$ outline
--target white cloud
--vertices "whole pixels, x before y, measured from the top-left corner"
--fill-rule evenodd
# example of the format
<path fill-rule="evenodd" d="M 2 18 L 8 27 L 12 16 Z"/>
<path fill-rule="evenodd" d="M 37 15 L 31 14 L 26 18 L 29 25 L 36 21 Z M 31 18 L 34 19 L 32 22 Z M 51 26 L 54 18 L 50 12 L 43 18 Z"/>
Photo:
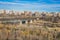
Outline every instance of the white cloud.
<path fill-rule="evenodd" d="M 21 7 L 21 5 L 25 7 L 47 7 L 45 8 L 50 7 L 60 7 L 60 4 L 46 4 L 34 3 L 21 3 L 9 2 L 4 2 L 0 1 L 0 4 L 7 4 L 16 5 L 20 5 Z"/>
<path fill-rule="evenodd" d="M 10 5 L 8 4 L 15 5 L 17 6 L 11 6 L 12 9 L 15 9 L 13 8 L 18 9 L 20 8 L 22 10 L 28 10 L 26 9 L 33 10 L 53 10 L 57 9 L 55 10 L 60 10 L 59 6 L 60 8 L 60 4 L 46 4 L 40 3 L 42 4 L 38 3 L 22 3 L 10 2 L 4 2 L 0 1 L 0 4 L 6 4 Z M 53 8 L 54 8 L 55 9 L 53 9 Z"/>
<path fill-rule="evenodd" d="M 18 3 L 8 2 L 4 2 L 0 1 L 0 4 L 16 4 Z"/>

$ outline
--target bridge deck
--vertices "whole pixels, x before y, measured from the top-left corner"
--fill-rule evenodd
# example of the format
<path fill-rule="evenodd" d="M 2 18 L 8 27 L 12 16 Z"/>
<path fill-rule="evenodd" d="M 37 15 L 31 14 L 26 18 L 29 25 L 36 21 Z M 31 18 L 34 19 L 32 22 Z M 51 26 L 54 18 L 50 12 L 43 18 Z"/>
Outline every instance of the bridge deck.
<path fill-rule="evenodd" d="M 17 20 L 15 19 L 20 20 L 25 20 L 23 19 L 27 20 L 29 20 L 33 19 L 31 20 L 38 18 L 42 18 L 40 17 L 0 17 L 0 21 L 5 20 Z"/>

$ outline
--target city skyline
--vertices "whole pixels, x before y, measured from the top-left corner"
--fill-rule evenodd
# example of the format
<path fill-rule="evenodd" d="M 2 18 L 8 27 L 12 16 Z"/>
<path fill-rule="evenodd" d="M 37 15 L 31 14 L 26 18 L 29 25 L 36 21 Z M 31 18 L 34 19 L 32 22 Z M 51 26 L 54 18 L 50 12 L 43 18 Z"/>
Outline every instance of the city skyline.
<path fill-rule="evenodd" d="M 60 0 L 0 0 L 0 9 L 10 10 L 23 11 L 30 11 L 35 12 L 33 11 L 46 12 L 60 12 Z"/>

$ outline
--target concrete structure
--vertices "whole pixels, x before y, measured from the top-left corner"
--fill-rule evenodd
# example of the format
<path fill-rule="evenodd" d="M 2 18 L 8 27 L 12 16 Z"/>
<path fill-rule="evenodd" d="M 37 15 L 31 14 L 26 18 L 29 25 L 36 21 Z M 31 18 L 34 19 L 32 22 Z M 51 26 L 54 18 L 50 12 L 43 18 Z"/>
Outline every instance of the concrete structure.
<path fill-rule="evenodd" d="M 31 17 L 27 18 L 29 17 L 24 18 L 22 17 L 17 18 L 13 17 L 7 17 L 3 18 L 0 18 L 1 23 L 8 23 L 6 24 L 11 23 L 16 24 L 14 23 L 26 24 L 35 22 L 35 20 L 38 20 L 38 17 L 34 17 L 30 18 Z"/>

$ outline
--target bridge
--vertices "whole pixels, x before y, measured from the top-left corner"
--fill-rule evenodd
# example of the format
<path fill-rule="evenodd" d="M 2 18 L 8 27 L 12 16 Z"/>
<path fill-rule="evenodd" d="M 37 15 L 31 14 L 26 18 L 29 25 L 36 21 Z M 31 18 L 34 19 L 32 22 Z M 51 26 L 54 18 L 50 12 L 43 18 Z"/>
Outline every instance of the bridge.
<path fill-rule="evenodd" d="M 39 19 L 40 18 L 42 17 L 38 17 L 32 16 L 34 17 L 0 17 L 0 23 L 21 23 L 19 24 L 31 23 L 34 21 Z"/>

